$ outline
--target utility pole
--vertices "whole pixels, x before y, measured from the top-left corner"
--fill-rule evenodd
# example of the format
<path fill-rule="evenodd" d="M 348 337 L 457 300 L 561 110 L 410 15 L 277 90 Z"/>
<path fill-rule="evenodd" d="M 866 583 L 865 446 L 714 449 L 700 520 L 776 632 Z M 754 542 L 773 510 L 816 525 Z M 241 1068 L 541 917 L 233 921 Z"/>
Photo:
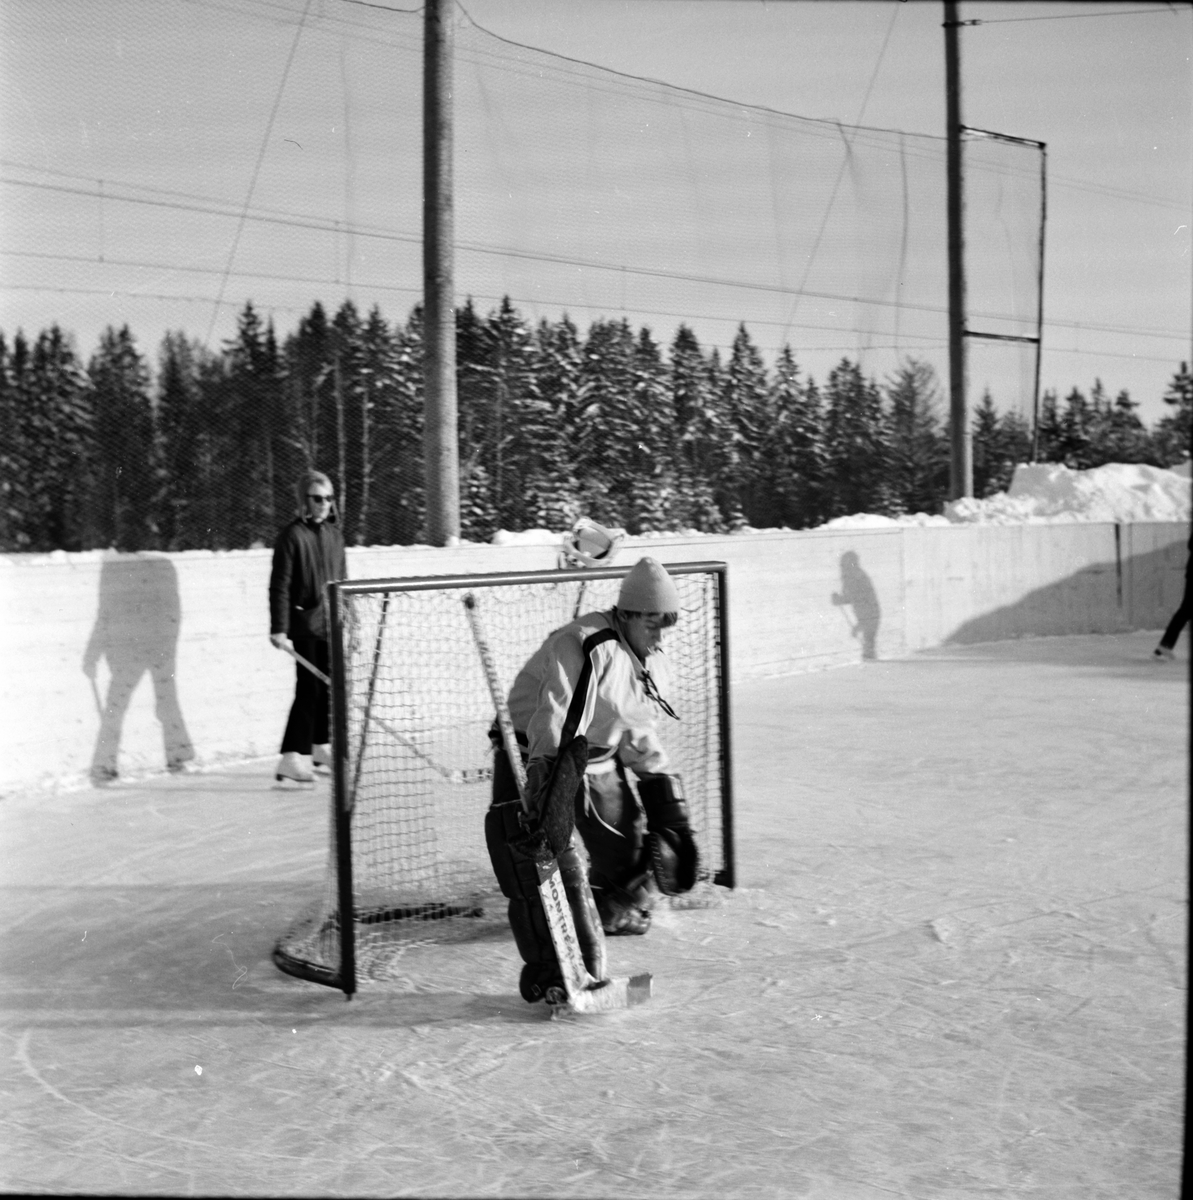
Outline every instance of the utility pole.
<path fill-rule="evenodd" d="M 956 0 L 944 0 L 945 61 L 946 65 L 947 211 L 949 318 L 950 468 L 950 498 L 955 500 L 973 495 L 972 448 L 968 424 L 966 346 L 966 294 L 964 264 L 964 202 L 962 160 L 962 129 L 960 95 L 959 23 Z"/>
<path fill-rule="evenodd" d="M 424 458 L 428 542 L 439 547 L 457 543 L 460 533 L 455 330 L 453 270 L 454 217 L 452 190 L 452 33 L 453 0 L 424 0 L 423 161 L 424 402 L 425 406 Z"/>

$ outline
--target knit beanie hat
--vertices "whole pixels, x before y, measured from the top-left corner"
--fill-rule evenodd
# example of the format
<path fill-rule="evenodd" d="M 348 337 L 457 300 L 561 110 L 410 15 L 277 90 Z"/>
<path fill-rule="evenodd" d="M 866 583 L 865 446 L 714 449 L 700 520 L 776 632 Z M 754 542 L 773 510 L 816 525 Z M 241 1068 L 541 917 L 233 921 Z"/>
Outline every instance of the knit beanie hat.
<path fill-rule="evenodd" d="M 658 613 L 678 613 L 680 606 L 678 593 L 673 581 L 664 568 L 652 558 L 644 557 L 638 561 L 622 582 L 616 607 L 623 612 Z"/>

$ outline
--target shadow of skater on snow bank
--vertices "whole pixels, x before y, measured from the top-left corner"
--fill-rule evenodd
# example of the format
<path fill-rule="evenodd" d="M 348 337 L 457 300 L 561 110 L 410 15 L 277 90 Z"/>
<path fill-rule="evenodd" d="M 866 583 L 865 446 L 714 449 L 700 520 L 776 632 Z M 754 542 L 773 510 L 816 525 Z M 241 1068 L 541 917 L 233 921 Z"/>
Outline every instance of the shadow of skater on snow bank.
<path fill-rule="evenodd" d="M 876 660 L 876 640 L 881 618 L 881 610 L 874 585 L 867 573 L 861 568 L 857 552 L 850 550 L 840 557 L 841 591 L 832 594 L 831 600 L 835 606 L 852 608 L 853 617 L 850 623 L 851 635 L 860 640 L 863 660 Z M 848 621 L 850 614 L 844 613 Z"/>
<path fill-rule="evenodd" d="M 144 673 L 149 673 L 154 688 L 156 716 L 161 725 L 167 768 L 180 771 L 195 755 L 178 701 L 175 679 L 175 659 L 181 619 L 181 607 L 175 565 L 166 557 L 143 553 L 134 558 L 105 558 L 100 575 L 98 612 L 95 625 L 85 650 L 81 669 L 90 681 L 101 723 L 90 770 L 93 782 L 102 783 L 116 778 L 124 718 L 136 687 Z M 110 675 L 106 699 L 102 701 L 96 684 L 97 665 L 101 658 L 106 659 Z"/>

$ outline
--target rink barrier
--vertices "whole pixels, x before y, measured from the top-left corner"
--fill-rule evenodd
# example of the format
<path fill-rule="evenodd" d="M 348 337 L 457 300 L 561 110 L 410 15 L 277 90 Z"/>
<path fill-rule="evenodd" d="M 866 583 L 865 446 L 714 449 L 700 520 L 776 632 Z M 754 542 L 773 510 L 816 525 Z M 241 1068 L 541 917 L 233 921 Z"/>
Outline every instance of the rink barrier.
<path fill-rule="evenodd" d="M 9 737 L 0 767 L 0 795 L 17 789 L 84 784 L 114 765 L 123 777 L 175 768 L 251 759 L 276 754 L 293 691 L 294 662 L 269 644 L 267 597 L 271 550 L 124 554 L 113 552 L 0 556 L 0 651 L 10 685 L 0 701 Z M 1187 523 L 1073 523 L 1047 525 L 931 526 L 628 538 L 619 554 L 626 562 L 647 553 L 664 563 L 716 558 L 728 562 L 734 600 L 729 615 L 732 680 L 797 673 L 874 659 L 898 658 L 940 644 L 1162 628 L 1181 599 L 1189 531 Z M 350 548 L 347 553 L 351 578 L 542 570 L 555 566 L 557 544 Z"/>

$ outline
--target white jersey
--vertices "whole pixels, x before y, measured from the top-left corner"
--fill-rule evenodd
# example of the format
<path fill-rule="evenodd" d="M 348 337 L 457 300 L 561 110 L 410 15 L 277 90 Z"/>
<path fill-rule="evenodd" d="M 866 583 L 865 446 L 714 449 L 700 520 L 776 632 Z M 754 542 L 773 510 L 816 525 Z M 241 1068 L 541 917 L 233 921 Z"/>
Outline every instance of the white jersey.
<path fill-rule="evenodd" d="M 656 733 L 656 721 L 662 709 L 650 693 L 666 695 L 665 661 L 659 652 L 650 655 L 650 671 L 616 631 L 611 612 L 587 614 L 553 632 L 519 672 L 509 696 L 509 709 L 515 729 L 527 735 L 530 759 L 556 756 L 564 737 L 570 709 L 574 726 L 566 736 L 584 735 L 598 755 L 601 747 L 616 753 L 623 764 L 639 775 L 668 774 L 669 761 Z M 585 691 L 582 697 L 576 693 L 582 683 Z"/>

